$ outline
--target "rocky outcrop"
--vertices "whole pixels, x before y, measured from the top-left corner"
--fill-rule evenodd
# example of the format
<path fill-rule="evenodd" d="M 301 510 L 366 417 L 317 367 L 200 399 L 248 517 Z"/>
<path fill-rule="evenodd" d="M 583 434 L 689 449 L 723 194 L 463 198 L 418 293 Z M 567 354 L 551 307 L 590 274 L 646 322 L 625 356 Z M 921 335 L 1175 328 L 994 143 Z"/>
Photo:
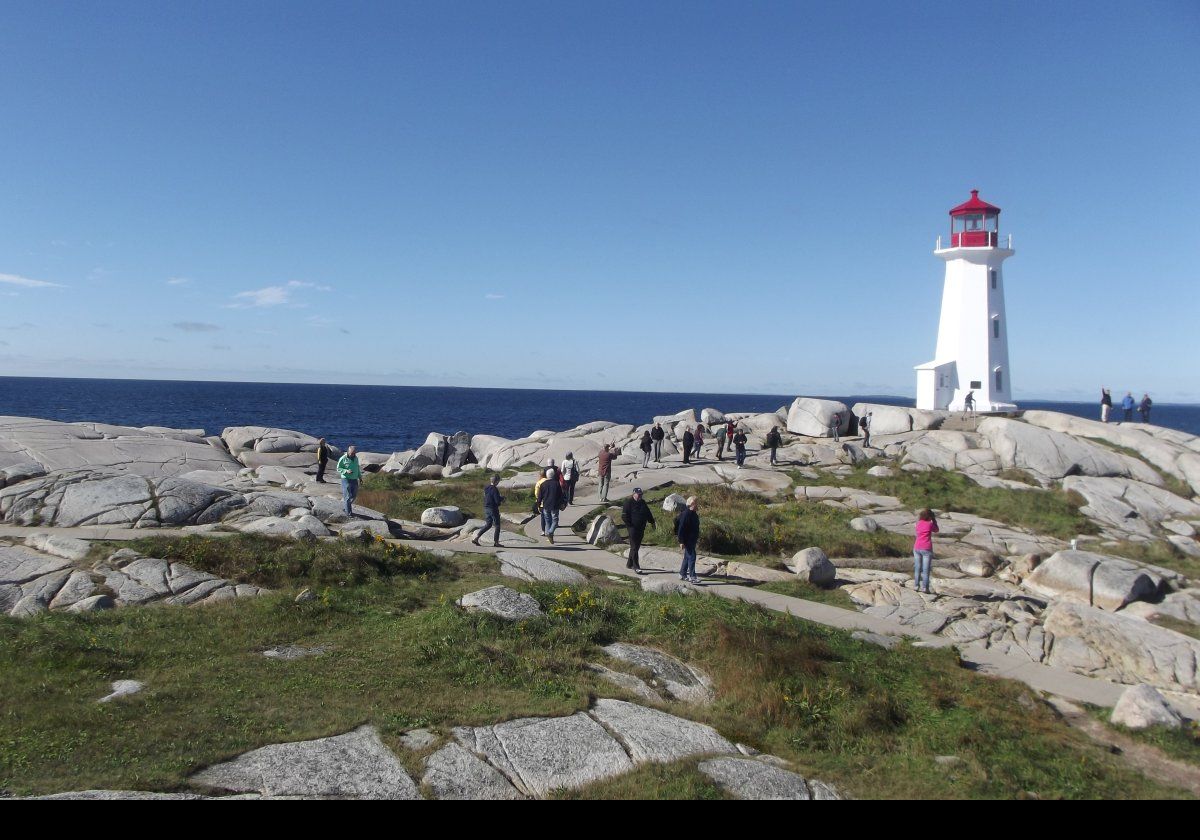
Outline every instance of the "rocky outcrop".
<path fill-rule="evenodd" d="M 832 437 L 831 424 L 835 415 L 840 414 L 839 432 L 846 435 L 850 426 L 850 412 L 846 405 L 835 401 L 799 397 L 794 400 L 789 409 L 786 424 L 787 431 L 799 435 L 810 437 Z"/>
<path fill-rule="evenodd" d="M 842 799 L 834 787 L 818 781 L 810 781 L 795 773 L 761 759 L 755 758 L 730 757 L 710 759 L 699 764 L 697 768 L 735 798 L 743 800 L 798 800 L 805 801 L 820 800 L 825 801 Z"/>
<path fill-rule="evenodd" d="M 878 404 L 856 403 L 851 410 L 856 419 L 871 414 L 871 435 L 879 436 L 902 434 L 914 431 L 923 431 L 938 428 L 950 414 L 944 411 L 927 411 L 911 408 Z"/>
<path fill-rule="evenodd" d="M 1154 727 L 1177 729 L 1182 726 L 1181 717 L 1166 701 L 1159 691 L 1151 686 L 1142 684 L 1126 689 L 1111 713 L 1110 722 L 1134 730 L 1142 730 Z"/>
<path fill-rule="evenodd" d="M 1151 485 L 1162 485 L 1162 479 L 1149 467 L 1137 459 L 1110 451 L 1060 432 L 1056 432 L 1011 419 L 988 417 L 979 422 L 978 429 L 998 458 L 1002 469 L 1020 469 L 1042 479 L 1056 480 L 1075 475 L 1131 478 Z"/>
<path fill-rule="evenodd" d="M 670 697 L 690 703 L 705 704 L 713 700 L 713 684 L 711 678 L 697 667 L 684 663 L 672 656 L 656 649 L 624 643 L 614 643 L 603 648 L 606 654 L 618 660 L 650 672 Z"/>
<path fill-rule="evenodd" d="M 555 561 L 542 557 L 527 555 L 509 551 L 501 551 L 496 555 L 501 564 L 501 574 L 523 581 L 559 583 L 571 586 L 578 586 L 586 583 L 586 577 L 579 572 Z"/>
<path fill-rule="evenodd" d="M 464 595 L 456 603 L 468 612 L 485 612 L 507 621 L 520 621 L 537 619 L 545 616 L 537 601 L 529 595 L 504 586 L 495 586 Z"/>
<path fill-rule="evenodd" d="M 1152 536 L 1167 521 L 1181 519 L 1200 519 L 1200 504 L 1180 497 L 1162 488 L 1126 478 L 1106 478 L 1070 476 L 1063 480 L 1063 490 L 1078 492 L 1088 503 L 1080 510 L 1089 518 L 1122 535 Z"/>
<path fill-rule="evenodd" d="M 1022 587 L 1041 596 L 1099 608 L 1114 612 L 1135 601 L 1154 600 L 1163 588 L 1163 581 L 1137 564 L 1121 559 L 1085 551 L 1065 550 L 1056 553 L 1042 563 L 1022 581 Z"/>

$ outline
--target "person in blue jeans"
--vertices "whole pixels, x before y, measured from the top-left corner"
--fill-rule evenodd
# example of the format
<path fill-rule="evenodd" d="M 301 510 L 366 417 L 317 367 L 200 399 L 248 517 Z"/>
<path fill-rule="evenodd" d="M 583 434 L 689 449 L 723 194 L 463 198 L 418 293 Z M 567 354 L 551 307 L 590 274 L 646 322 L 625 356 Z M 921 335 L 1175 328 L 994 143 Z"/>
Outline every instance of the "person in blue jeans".
<path fill-rule="evenodd" d="M 693 583 L 700 583 L 696 574 L 697 547 L 700 530 L 700 522 L 698 514 L 698 500 L 693 496 L 687 499 L 686 508 L 679 518 L 676 528 L 676 536 L 683 554 L 682 562 L 679 575 L 681 580 Z"/>
<path fill-rule="evenodd" d="M 565 496 L 562 488 L 558 480 L 558 473 L 554 467 L 549 467 L 545 473 L 546 479 L 538 489 L 538 502 L 542 517 L 543 529 L 550 544 L 554 544 L 554 533 L 558 526 L 560 510 L 565 506 Z"/>
<path fill-rule="evenodd" d="M 471 541 L 476 546 L 480 545 L 479 539 L 490 530 L 494 528 L 493 546 L 500 546 L 500 534 L 501 526 L 500 507 L 503 502 L 503 498 L 497 489 L 501 477 L 497 474 L 493 474 L 488 485 L 484 491 L 484 509 L 486 520 L 485 524 L 477 531 Z"/>
<path fill-rule="evenodd" d="M 338 461 L 336 469 L 341 479 L 345 513 L 349 516 L 353 516 L 352 506 L 357 496 L 362 475 L 361 466 L 357 458 L 356 447 L 352 445 Z"/>

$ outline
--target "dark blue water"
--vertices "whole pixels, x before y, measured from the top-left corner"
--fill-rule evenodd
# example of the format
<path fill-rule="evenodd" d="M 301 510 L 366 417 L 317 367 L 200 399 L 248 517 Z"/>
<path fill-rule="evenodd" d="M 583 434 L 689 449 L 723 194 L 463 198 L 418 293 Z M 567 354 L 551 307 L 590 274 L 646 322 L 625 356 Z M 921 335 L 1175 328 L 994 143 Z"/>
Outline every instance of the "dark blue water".
<path fill-rule="evenodd" d="M 203 429 L 215 435 L 227 426 L 258 425 L 295 429 L 326 438 L 338 445 L 356 444 L 365 451 L 388 452 L 416 447 L 431 430 L 450 434 L 459 430 L 517 438 L 539 429 L 562 430 L 594 419 L 641 425 L 654 416 L 691 408 L 714 407 L 724 411 L 768 412 L 790 403 L 795 395 L 752 395 L 446 388 L 0 377 L 0 415 L 28 416 L 63 421 L 94 421 L 124 425 Z M 1152 416 L 1154 423 L 1200 435 L 1200 405 L 1155 405 Z M 1098 408 L 1093 404 L 1022 401 L 1022 406 L 1098 418 Z M 902 397 L 832 397 L 850 405 L 860 401 L 912 406 L 914 401 Z"/>

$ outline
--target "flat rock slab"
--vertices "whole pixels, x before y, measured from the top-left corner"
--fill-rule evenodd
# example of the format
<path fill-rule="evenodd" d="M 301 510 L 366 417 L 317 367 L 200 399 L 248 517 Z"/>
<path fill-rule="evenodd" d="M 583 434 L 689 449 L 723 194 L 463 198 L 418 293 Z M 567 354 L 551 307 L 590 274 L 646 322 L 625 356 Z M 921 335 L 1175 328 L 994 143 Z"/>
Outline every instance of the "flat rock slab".
<path fill-rule="evenodd" d="M 581 573 L 562 564 L 544 557 L 519 554 L 515 552 L 501 551 L 496 555 L 501 563 L 501 573 L 506 576 L 530 582 L 542 582 L 561 583 L 569 585 L 582 585 L 586 583 L 586 577 Z"/>
<path fill-rule="evenodd" d="M 145 687 L 143 683 L 135 680 L 119 680 L 111 684 L 112 693 L 101 698 L 96 702 L 101 703 L 106 703 L 116 699 L 141 692 Z"/>
<path fill-rule="evenodd" d="M 795 773 L 762 761 L 750 758 L 718 758 L 702 762 L 698 766 L 699 770 L 736 798 L 746 800 L 841 800 L 833 787 L 817 781 L 809 781 Z"/>
<path fill-rule="evenodd" d="M 76 562 L 86 559 L 90 551 L 90 543 L 84 540 L 57 534 L 45 533 L 37 533 L 29 535 L 25 540 L 25 544 L 30 547 L 42 552 Z"/>
<path fill-rule="evenodd" d="M 329 646 L 304 647 L 293 645 L 288 645 L 265 650 L 262 655 L 269 659 L 288 661 L 305 658 L 323 656 L 331 650 Z"/>
<path fill-rule="evenodd" d="M 488 727 L 454 729 L 454 736 L 464 747 L 481 756 L 498 769 L 524 794 L 543 798 L 558 789 L 572 789 L 629 772 L 635 766 L 622 746 L 595 720 L 583 711 L 568 717 L 519 719 Z"/>
<path fill-rule="evenodd" d="M 515 800 L 524 798 L 503 775 L 479 758 L 458 744 L 451 743 L 431 755 L 426 762 L 422 783 L 430 788 L 435 797 L 440 800 Z"/>
<path fill-rule="evenodd" d="M 660 702 L 663 698 L 646 683 L 635 675 L 613 670 L 597 663 L 588 663 L 587 668 L 601 678 L 612 685 L 619 687 L 644 700 L 651 702 Z"/>
<path fill-rule="evenodd" d="M 705 704 L 712 701 L 714 695 L 712 679 L 701 670 L 685 663 L 664 652 L 651 648 L 623 643 L 615 643 L 604 647 L 605 653 L 614 658 L 651 672 L 671 697 L 690 703 Z"/>
<path fill-rule="evenodd" d="M 700 755 L 737 753 L 736 746 L 724 738 L 712 727 L 628 702 L 610 699 L 598 699 L 591 712 L 592 716 L 618 737 L 636 764 L 655 762 L 666 763 Z"/>
<path fill-rule="evenodd" d="M 209 767 L 192 776 L 189 781 L 198 786 L 238 792 L 256 792 L 268 796 L 308 796 L 361 799 L 420 799 L 417 787 L 398 760 L 382 742 L 375 727 L 364 726 L 343 735 L 307 741 L 272 745 L 251 751 L 231 761 Z"/>
<path fill-rule="evenodd" d="M 165 793 L 146 791 L 122 790 L 85 790 L 67 792 L 37 797 L 29 797 L 37 800 L 75 800 L 98 801 L 156 800 L 205 800 L 210 798 L 198 794 L 178 793 Z"/>
<path fill-rule="evenodd" d="M 462 596 L 457 603 L 468 612 L 485 612 L 508 621 L 517 621 L 537 619 L 546 616 L 533 597 L 504 586 L 495 586 Z"/>

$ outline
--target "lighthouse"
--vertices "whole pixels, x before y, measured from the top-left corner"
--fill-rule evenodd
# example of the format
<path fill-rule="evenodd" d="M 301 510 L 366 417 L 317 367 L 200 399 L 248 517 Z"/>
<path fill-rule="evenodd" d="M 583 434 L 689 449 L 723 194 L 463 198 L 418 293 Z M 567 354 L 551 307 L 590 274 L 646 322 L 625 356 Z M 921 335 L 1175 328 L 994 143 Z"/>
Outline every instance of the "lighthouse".
<path fill-rule="evenodd" d="M 1012 402 L 1004 296 L 1003 262 L 1014 254 L 1010 236 L 1002 242 L 999 231 L 1000 208 L 979 199 L 978 190 L 972 190 L 970 199 L 950 210 L 950 246 L 943 248 L 940 236 L 934 253 L 945 262 L 945 275 L 935 359 L 917 367 L 917 409 L 963 411 L 966 395 L 973 394 L 975 408 L 981 412 L 1003 412 L 1017 408 Z"/>

